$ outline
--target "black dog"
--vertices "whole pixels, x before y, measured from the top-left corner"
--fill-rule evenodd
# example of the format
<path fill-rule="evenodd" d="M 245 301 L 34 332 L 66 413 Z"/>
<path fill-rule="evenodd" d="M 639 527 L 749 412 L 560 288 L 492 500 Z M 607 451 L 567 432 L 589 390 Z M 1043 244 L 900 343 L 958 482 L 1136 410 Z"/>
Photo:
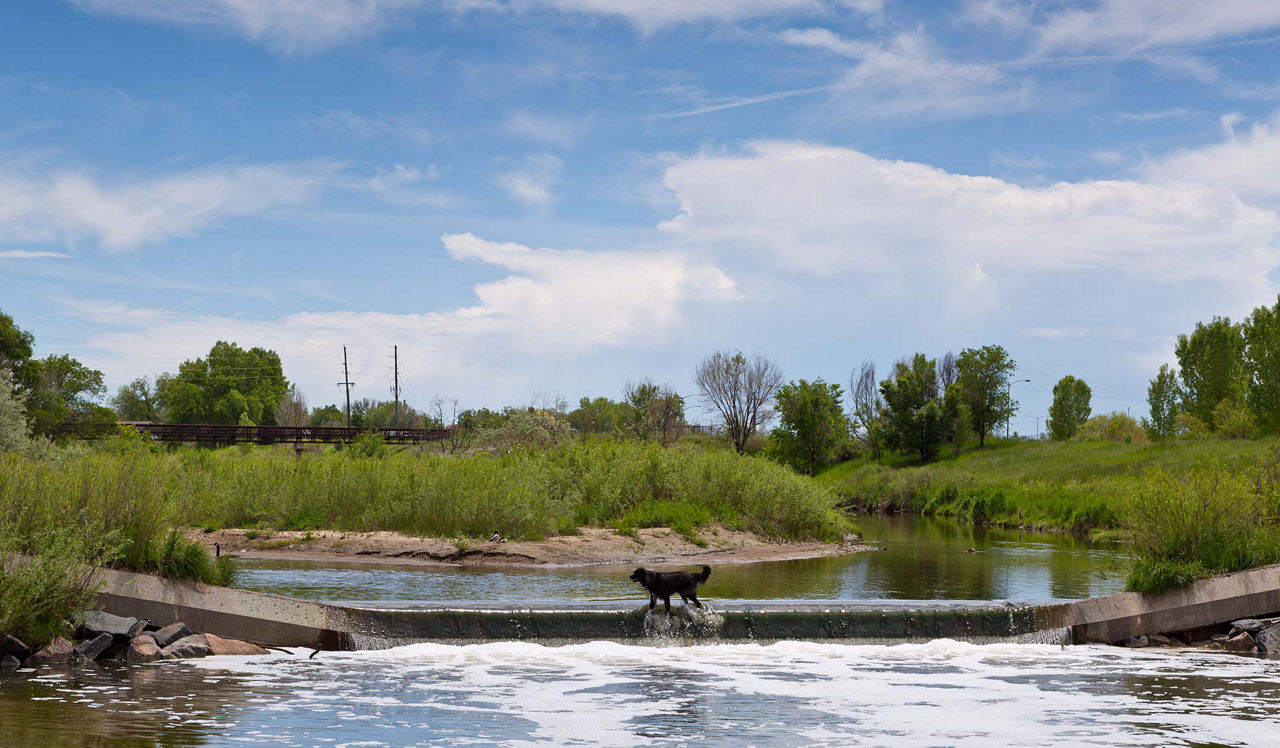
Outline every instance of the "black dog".
<path fill-rule="evenodd" d="M 698 609 L 703 607 L 697 598 L 696 591 L 698 585 L 706 582 L 711 572 L 710 567 L 703 565 L 701 573 L 677 572 L 655 572 L 642 567 L 635 570 L 630 577 L 631 580 L 640 583 L 650 594 L 649 610 L 654 610 L 658 598 L 662 598 L 667 614 L 671 611 L 670 598 L 673 593 L 678 593 L 683 601 L 687 604 L 691 601 Z"/>

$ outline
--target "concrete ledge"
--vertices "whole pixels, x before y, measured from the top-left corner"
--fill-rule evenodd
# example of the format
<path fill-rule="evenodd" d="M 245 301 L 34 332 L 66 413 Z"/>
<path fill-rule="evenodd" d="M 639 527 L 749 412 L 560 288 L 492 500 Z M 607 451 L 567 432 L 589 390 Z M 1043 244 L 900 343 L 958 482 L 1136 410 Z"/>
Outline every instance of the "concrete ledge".
<path fill-rule="evenodd" d="M 1199 580 L 1187 587 L 1156 595 L 1130 592 L 1083 600 L 1072 605 L 1063 623 L 1071 627 L 1073 641 L 1077 643 L 1119 643 L 1131 636 L 1157 633 L 1186 631 L 1246 618 L 1256 617 L 1280 611 L 1280 564 Z"/>
<path fill-rule="evenodd" d="M 351 649 L 349 632 L 352 628 L 343 608 L 315 602 L 248 591 L 178 582 L 148 575 L 112 570 L 101 570 L 98 605 L 101 610 L 118 615 L 144 618 L 161 625 L 182 620 L 193 630 L 270 646 L 302 646 L 320 649 Z"/>

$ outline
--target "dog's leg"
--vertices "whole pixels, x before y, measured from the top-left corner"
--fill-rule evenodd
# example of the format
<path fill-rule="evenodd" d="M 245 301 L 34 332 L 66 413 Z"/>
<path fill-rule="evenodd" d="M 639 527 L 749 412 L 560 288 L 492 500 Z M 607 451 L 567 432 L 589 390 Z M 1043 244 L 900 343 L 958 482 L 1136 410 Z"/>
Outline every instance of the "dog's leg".
<path fill-rule="evenodd" d="M 701 609 L 703 606 L 699 600 L 697 599 L 696 592 L 690 593 L 690 598 L 692 599 L 693 603 L 697 608 Z"/>
<path fill-rule="evenodd" d="M 664 604 L 666 613 L 669 615 L 671 611 L 670 600 L 670 596 L 664 596 L 663 599 Z"/>
<path fill-rule="evenodd" d="M 656 606 L 657 599 L 656 595 L 651 593 L 649 604 L 649 610 L 653 610 Z"/>

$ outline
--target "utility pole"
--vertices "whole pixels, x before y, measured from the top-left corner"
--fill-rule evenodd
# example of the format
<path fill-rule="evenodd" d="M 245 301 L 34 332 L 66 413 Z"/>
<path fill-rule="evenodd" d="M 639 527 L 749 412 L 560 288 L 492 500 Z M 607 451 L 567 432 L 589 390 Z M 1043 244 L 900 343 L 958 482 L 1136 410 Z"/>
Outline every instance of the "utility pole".
<path fill-rule="evenodd" d="M 1007 383 L 1007 397 L 1011 402 L 1011 388 L 1014 383 L 1030 382 L 1032 380 L 1026 379 L 1022 380 L 1015 380 Z M 1010 434 L 1010 427 L 1011 415 L 1006 418 L 1006 439 L 1008 439 Z"/>
<path fill-rule="evenodd" d="M 393 391 L 395 399 L 394 424 L 395 428 L 399 429 L 400 399 L 400 391 L 398 375 L 398 345 L 393 347 L 394 384 Z"/>
<path fill-rule="evenodd" d="M 350 388 L 354 383 L 349 380 L 349 374 L 347 352 L 346 346 L 344 344 L 343 352 L 344 380 L 337 385 L 345 387 L 346 395 L 346 424 L 349 429 L 351 425 Z"/>

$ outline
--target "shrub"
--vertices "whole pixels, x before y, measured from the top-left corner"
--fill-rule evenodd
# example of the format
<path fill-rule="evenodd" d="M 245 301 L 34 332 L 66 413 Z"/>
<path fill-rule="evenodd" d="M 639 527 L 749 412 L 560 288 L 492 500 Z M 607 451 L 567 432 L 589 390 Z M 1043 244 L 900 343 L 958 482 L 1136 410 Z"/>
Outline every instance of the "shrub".
<path fill-rule="evenodd" d="M 1147 433 L 1137 421 L 1125 413 L 1113 412 L 1092 417 L 1085 421 L 1074 438 L 1078 441 L 1107 441 L 1129 443 L 1142 443 L 1148 441 Z"/>
<path fill-rule="evenodd" d="M 1132 543 L 1134 562 L 1128 581 L 1129 589 L 1147 592 L 1159 592 L 1203 576 L 1246 569 L 1280 560 L 1280 539 L 1274 529 L 1263 524 L 1264 503 L 1246 475 L 1231 472 L 1217 462 L 1176 476 L 1160 467 L 1148 471 L 1136 485 L 1127 508 L 1124 524 Z"/>
<path fill-rule="evenodd" d="M 1248 439 L 1257 438 L 1258 431 L 1249 412 L 1241 405 L 1224 398 L 1213 411 L 1213 422 L 1215 426 L 1215 432 L 1219 437 L 1227 439 Z"/>

